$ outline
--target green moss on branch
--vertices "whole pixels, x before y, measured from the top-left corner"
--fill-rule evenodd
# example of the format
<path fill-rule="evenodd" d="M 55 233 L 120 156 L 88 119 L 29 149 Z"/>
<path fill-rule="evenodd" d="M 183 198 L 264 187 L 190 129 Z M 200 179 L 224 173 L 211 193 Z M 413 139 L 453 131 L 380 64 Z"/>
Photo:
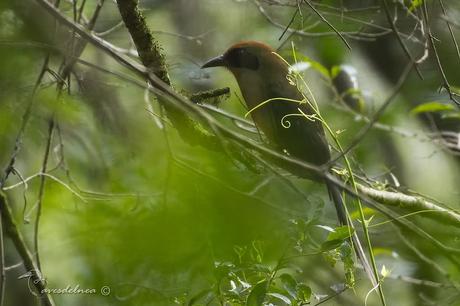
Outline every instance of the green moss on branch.
<path fill-rule="evenodd" d="M 145 18 L 138 8 L 138 0 L 118 0 L 117 4 L 124 23 L 128 30 L 133 40 L 138 52 L 140 58 L 143 64 L 160 79 L 167 84 L 171 86 L 171 81 L 168 74 L 163 51 L 159 43 L 156 41 L 147 25 Z M 165 109 L 168 117 L 178 131 L 182 139 L 191 144 L 199 144 L 204 146 L 209 149 L 216 150 L 221 150 L 221 141 L 216 136 L 201 125 L 198 121 L 194 120 L 187 114 L 176 106 L 170 103 L 162 103 L 161 98 L 158 99 Z"/>
<path fill-rule="evenodd" d="M 23 262 L 24 267 L 30 274 L 31 282 L 37 291 L 38 296 L 44 305 L 49 306 L 55 306 L 54 302 L 50 294 L 46 292 L 45 281 L 33 259 L 32 255 L 28 249 L 24 239 L 14 219 L 5 195 L 0 192 L 0 209 L 3 226 L 7 236 L 10 237 Z"/>

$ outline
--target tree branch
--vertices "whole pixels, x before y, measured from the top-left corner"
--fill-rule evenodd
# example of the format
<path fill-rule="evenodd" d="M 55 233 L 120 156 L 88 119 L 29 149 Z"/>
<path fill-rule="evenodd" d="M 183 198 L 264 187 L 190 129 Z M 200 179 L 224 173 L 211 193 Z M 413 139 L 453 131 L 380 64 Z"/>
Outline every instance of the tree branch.
<path fill-rule="evenodd" d="M 22 235 L 19 231 L 6 198 L 4 194 L 0 192 L 0 209 L 5 232 L 11 239 L 17 250 L 23 262 L 25 269 L 30 272 L 31 282 L 35 288 L 44 305 L 49 306 L 55 306 L 54 302 L 50 294 L 46 292 L 45 280 L 42 277 L 37 265 L 34 263 L 32 254 L 29 251 Z"/>
<path fill-rule="evenodd" d="M 230 93 L 230 91 L 229 87 L 223 87 L 225 88 L 220 88 L 212 90 L 204 91 L 192 94 L 189 98 L 193 103 L 200 103 L 204 101 L 205 100 L 216 98 L 228 97 Z"/>
<path fill-rule="evenodd" d="M 140 11 L 138 5 L 138 0 L 118 0 L 117 4 L 124 23 L 128 30 L 133 40 L 138 52 L 140 59 L 146 68 L 167 85 L 171 85 L 165 62 L 165 57 L 162 49 L 158 42 L 154 39 L 153 35 L 146 23 L 145 18 Z M 221 143 L 219 139 L 198 122 L 189 117 L 186 113 L 177 108 L 175 104 L 163 103 L 160 98 L 160 102 L 165 109 L 168 117 L 176 128 L 183 140 L 191 144 L 201 144 L 212 150 L 217 150 L 221 149 Z"/>
<path fill-rule="evenodd" d="M 460 224 L 460 214 L 452 210 L 450 210 L 435 204 L 421 197 L 408 195 L 398 192 L 394 192 L 383 190 L 379 190 L 358 184 L 357 186 L 359 191 L 376 201 L 387 206 L 403 208 L 404 209 L 410 209 L 411 212 L 420 211 L 433 211 L 433 216 L 439 219 L 439 220 L 453 224 Z"/>

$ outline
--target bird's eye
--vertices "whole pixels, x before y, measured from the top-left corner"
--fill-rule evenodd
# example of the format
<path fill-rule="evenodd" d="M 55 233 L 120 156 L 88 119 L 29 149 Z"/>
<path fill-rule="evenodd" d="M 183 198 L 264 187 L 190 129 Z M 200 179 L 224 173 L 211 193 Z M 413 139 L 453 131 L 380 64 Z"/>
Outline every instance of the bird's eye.
<path fill-rule="evenodd" d="M 230 51 L 227 55 L 227 60 L 230 67 L 237 68 L 244 68 L 253 70 L 257 70 L 259 67 L 259 61 L 256 55 L 253 54 L 249 51 L 244 48 L 238 48 Z"/>

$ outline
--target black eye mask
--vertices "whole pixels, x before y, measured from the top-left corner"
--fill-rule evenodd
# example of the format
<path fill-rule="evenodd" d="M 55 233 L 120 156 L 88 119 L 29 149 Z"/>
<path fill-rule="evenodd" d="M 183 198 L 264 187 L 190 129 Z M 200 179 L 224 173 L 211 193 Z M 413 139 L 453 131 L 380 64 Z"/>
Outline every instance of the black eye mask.
<path fill-rule="evenodd" d="M 243 48 L 237 48 L 239 49 L 234 49 L 232 50 L 225 56 L 227 61 L 227 65 L 230 67 L 235 68 L 244 68 L 252 70 L 257 70 L 259 67 L 259 61 L 257 57 L 245 49 Z"/>

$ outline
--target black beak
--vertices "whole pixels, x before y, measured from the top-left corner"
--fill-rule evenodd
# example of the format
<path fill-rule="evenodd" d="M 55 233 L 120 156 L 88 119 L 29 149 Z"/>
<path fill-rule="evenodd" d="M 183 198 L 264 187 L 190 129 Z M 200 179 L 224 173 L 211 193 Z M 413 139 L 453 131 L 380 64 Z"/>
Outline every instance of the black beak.
<path fill-rule="evenodd" d="M 220 56 L 213 58 L 209 60 L 204 64 L 200 67 L 203 69 L 203 68 L 216 67 L 221 66 L 225 66 L 225 62 L 224 57 L 225 56 L 221 55 Z"/>

